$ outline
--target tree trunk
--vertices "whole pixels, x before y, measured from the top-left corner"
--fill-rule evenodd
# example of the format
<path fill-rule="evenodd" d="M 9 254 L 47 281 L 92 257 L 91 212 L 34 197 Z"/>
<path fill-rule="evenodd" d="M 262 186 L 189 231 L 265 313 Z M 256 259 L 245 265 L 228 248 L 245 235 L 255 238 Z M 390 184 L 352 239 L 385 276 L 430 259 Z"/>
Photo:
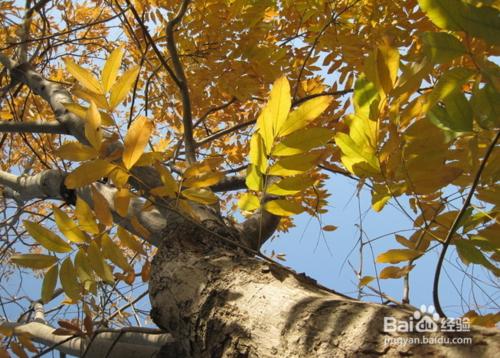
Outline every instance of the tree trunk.
<path fill-rule="evenodd" d="M 153 261 L 150 288 L 150 297 L 152 305 L 152 318 L 157 325 L 172 333 L 177 343 L 164 346 L 161 357 L 319 357 L 388 356 L 422 356 L 465 357 L 472 356 L 493 357 L 500 349 L 499 334 L 495 329 L 472 328 L 470 332 L 440 333 L 388 333 L 383 330 L 384 316 L 408 321 L 413 312 L 402 307 L 387 306 L 357 301 L 329 291 L 319 286 L 312 280 L 281 267 L 225 246 L 216 238 L 194 226 L 177 226 L 168 230 L 166 238 Z M 412 344 L 400 345 L 387 339 L 400 337 L 415 338 L 424 336 L 438 338 L 472 337 L 472 344 L 453 345 L 439 344 Z"/>

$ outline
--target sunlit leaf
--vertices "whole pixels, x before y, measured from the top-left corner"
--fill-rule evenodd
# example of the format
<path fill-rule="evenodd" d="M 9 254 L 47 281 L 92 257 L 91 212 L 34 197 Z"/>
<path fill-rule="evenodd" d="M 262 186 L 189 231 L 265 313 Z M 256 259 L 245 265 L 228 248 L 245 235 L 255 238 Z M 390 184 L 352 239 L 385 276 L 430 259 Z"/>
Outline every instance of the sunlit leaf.
<path fill-rule="evenodd" d="M 63 159 L 74 161 L 83 161 L 93 159 L 97 157 L 98 153 L 95 149 L 89 146 L 84 145 L 79 142 L 66 142 L 57 149 L 54 153 L 58 156 Z"/>
<path fill-rule="evenodd" d="M 410 249 L 393 249 L 377 256 L 376 262 L 381 263 L 389 263 L 393 264 L 414 259 L 422 255 L 422 252 Z"/>
<path fill-rule="evenodd" d="M 72 59 L 68 58 L 64 58 L 65 65 L 68 72 L 83 86 L 89 90 L 93 92 L 98 94 L 102 94 L 103 92 L 102 88 L 99 82 L 93 74 L 89 71 L 76 64 Z"/>
<path fill-rule="evenodd" d="M 57 235 L 51 231 L 44 227 L 38 223 L 25 220 L 23 222 L 25 227 L 28 232 L 37 242 L 48 250 L 60 253 L 64 253 L 69 252 L 72 250 L 71 246 Z"/>
<path fill-rule="evenodd" d="M 111 88 L 115 82 L 121 63 L 123 55 L 123 48 L 115 48 L 110 55 L 107 60 L 103 68 L 101 78 L 102 76 L 102 87 L 104 92 L 108 92 Z"/>
<path fill-rule="evenodd" d="M 333 138 L 334 131 L 326 128 L 320 128 L 314 127 L 298 132 L 296 132 L 284 138 L 279 144 L 275 146 L 271 154 L 274 156 L 289 156 L 304 153 L 314 148 L 324 146 L 327 142 Z"/>
<path fill-rule="evenodd" d="M 411 266 L 406 266 L 401 268 L 396 266 L 390 266 L 386 267 L 380 272 L 379 277 L 382 279 L 397 279 L 402 277 L 408 274 L 415 266 L 416 265 L 409 265 Z"/>
<path fill-rule="evenodd" d="M 142 155 L 147 144 L 154 127 L 153 123 L 143 116 L 139 116 L 131 125 L 124 140 L 123 160 L 124 166 L 128 169 L 132 168 Z"/>
<path fill-rule="evenodd" d="M 286 157 L 277 161 L 268 171 L 268 175 L 285 176 L 291 176 L 303 173 L 313 168 L 317 163 L 321 155 L 321 152 L 314 152 L 310 153 Z"/>
<path fill-rule="evenodd" d="M 99 179 L 107 176 L 115 167 L 115 165 L 101 159 L 97 159 L 92 161 L 84 163 L 68 175 L 65 180 L 65 184 L 68 189 L 73 189 L 77 188 L 93 183 Z"/>
<path fill-rule="evenodd" d="M 311 186 L 315 181 L 314 179 L 308 176 L 301 175 L 301 176 L 288 177 L 284 178 L 279 181 L 268 186 L 265 193 L 276 195 L 294 195 Z"/>
<path fill-rule="evenodd" d="M 34 269 L 42 269 L 47 268 L 53 265 L 57 262 L 57 257 L 48 255 L 38 254 L 24 254 L 20 255 L 15 255 L 11 256 L 10 261 L 15 264 L 19 266 Z"/>
<path fill-rule="evenodd" d="M 93 213 L 92 210 L 85 200 L 78 196 L 76 203 L 75 213 L 79 223 L 80 228 L 87 232 L 94 234 L 98 234 L 100 231 Z"/>
<path fill-rule="evenodd" d="M 55 206 L 51 206 L 53 210 L 55 221 L 59 229 L 68 240 L 76 243 L 80 243 L 87 242 L 88 238 L 85 233 L 80 230 L 75 222 L 68 217 L 62 210 Z"/>
<path fill-rule="evenodd" d="M 186 189 L 181 192 L 184 197 L 190 200 L 203 204 L 209 205 L 214 204 L 219 200 L 217 196 L 211 191 L 209 189 L 205 189 L 189 188 L 190 189 Z"/>
<path fill-rule="evenodd" d="M 298 203 L 293 201 L 281 199 L 269 201 L 264 204 L 264 209 L 269 212 L 275 215 L 282 216 L 290 216 L 302 213 L 305 209 Z"/>
<path fill-rule="evenodd" d="M 253 194 L 249 193 L 245 193 L 243 194 L 242 194 L 238 202 L 238 206 L 241 210 L 246 211 L 253 211 L 259 208 L 260 206 L 260 201 L 258 197 Z"/>
<path fill-rule="evenodd" d="M 111 93 L 110 98 L 110 102 L 109 104 L 111 109 L 113 109 L 123 102 L 124 99 L 126 98 L 135 82 L 139 73 L 140 67 L 135 67 L 130 69 L 124 73 L 115 83 L 112 87 L 110 91 Z"/>

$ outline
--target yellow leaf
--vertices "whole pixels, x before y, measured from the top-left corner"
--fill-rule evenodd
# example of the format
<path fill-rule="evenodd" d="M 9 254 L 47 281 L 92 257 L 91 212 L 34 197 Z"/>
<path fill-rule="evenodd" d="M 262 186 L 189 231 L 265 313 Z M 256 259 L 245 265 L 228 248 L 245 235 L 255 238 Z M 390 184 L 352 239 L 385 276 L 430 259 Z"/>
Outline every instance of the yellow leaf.
<path fill-rule="evenodd" d="M 113 220 L 112 214 L 108 203 L 105 197 L 100 193 L 92 186 L 92 193 L 94 205 L 94 211 L 97 218 L 103 224 L 107 226 L 112 226 Z"/>
<path fill-rule="evenodd" d="M 383 279 L 395 279 L 400 278 L 404 276 L 411 271 L 414 267 L 414 265 L 410 265 L 412 266 L 406 266 L 402 268 L 395 266 L 389 266 L 384 268 L 380 273 L 380 278 Z"/>
<path fill-rule="evenodd" d="M 281 195 L 294 195 L 311 186 L 315 181 L 314 179 L 308 176 L 300 175 L 302 176 L 289 177 L 281 179 L 280 181 L 272 184 L 266 189 L 266 194 Z"/>
<path fill-rule="evenodd" d="M 75 222 L 68 217 L 62 210 L 57 207 L 53 205 L 52 207 L 56 223 L 59 229 L 68 240 L 76 243 L 80 243 L 87 242 L 88 238 L 85 233 L 80 230 Z"/>
<path fill-rule="evenodd" d="M 331 232 L 337 230 L 337 226 L 331 225 L 327 225 L 323 227 L 322 230 L 325 231 Z"/>
<path fill-rule="evenodd" d="M 283 124 L 287 118 L 291 105 L 290 85 L 286 77 L 281 77 L 275 81 L 272 87 L 269 100 L 257 120 L 257 126 L 263 138 L 267 155 L 271 152 L 272 147 L 274 140 Z"/>
<path fill-rule="evenodd" d="M 130 175 L 129 173 L 120 167 L 117 167 L 111 171 L 108 175 L 109 178 L 112 182 L 117 188 L 121 188 L 125 186 L 128 182 Z"/>
<path fill-rule="evenodd" d="M 218 198 L 213 192 L 208 189 L 204 189 L 188 188 L 190 189 L 186 189 L 181 192 L 184 197 L 188 199 L 202 204 L 209 205 L 217 203 L 218 199 Z"/>
<path fill-rule="evenodd" d="M 113 109 L 117 107 L 127 96 L 135 82 L 140 70 L 139 67 L 135 67 L 125 72 L 111 88 L 110 103 L 110 108 Z"/>
<path fill-rule="evenodd" d="M 155 167 L 159 174 L 162 182 L 169 192 L 169 196 L 174 197 L 175 197 L 179 187 L 176 181 L 168 169 L 158 163 L 155 163 Z"/>
<path fill-rule="evenodd" d="M 122 48 L 117 48 L 110 54 L 102 71 L 101 79 L 102 77 L 102 85 L 104 92 L 108 92 L 111 88 L 115 82 L 118 72 L 119 68 L 120 68 L 123 55 L 123 51 Z"/>
<path fill-rule="evenodd" d="M 342 161 L 346 168 L 352 173 L 361 176 L 366 176 L 372 174 L 378 174 L 380 171 L 380 167 L 377 159 L 374 153 L 370 148 L 365 146 L 363 147 L 358 145 L 351 137 L 344 133 L 337 133 L 335 137 L 336 144 L 338 145 L 342 152 Z"/>
<path fill-rule="evenodd" d="M 114 282 L 114 278 L 111 269 L 107 263 L 105 262 L 103 257 L 95 241 L 92 241 L 88 248 L 87 256 L 92 268 L 96 273 L 103 281 L 111 284 Z"/>
<path fill-rule="evenodd" d="M 72 250 L 71 246 L 57 235 L 36 222 L 32 222 L 25 220 L 23 222 L 26 229 L 31 236 L 41 245 L 47 249 L 51 251 L 62 253 L 70 252 Z"/>
<path fill-rule="evenodd" d="M 247 172 L 245 183 L 248 188 L 255 191 L 261 191 L 263 188 L 263 177 L 262 175 L 257 168 L 253 165 L 249 165 Z"/>
<path fill-rule="evenodd" d="M 240 198 L 238 202 L 238 206 L 241 210 L 246 211 L 253 211 L 259 208 L 260 206 L 260 201 L 258 197 L 253 194 L 249 193 L 244 193 Z"/>
<path fill-rule="evenodd" d="M 123 217 L 127 217 L 130 200 L 130 193 L 128 189 L 126 188 L 122 188 L 117 191 L 115 195 L 114 200 L 115 209 L 118 214 Z"/>
<path fill-rule="evenodd" d="M 398 50 L 393 48 L 386 43 L 383 43 L 377 50 L 377 68 L 379 80 L 382 87 L 385 93 L 388 94 L 392 89 L 396 81 L 398 71 L 399 67 L 399 54 Z"/>
<path fill-rule="evenodd" d="M 268 171 L 268 175 L 283 176 L 291 176 L 303 173 L 313 168 L 317 163 L 322 153 L 320 152 L 314 152 L 310 153 L 304 154 L 299 155 L 291 156 L 278 160 Z"/>
<path fill-rule="evenodd" d="M 78 142 L 66 142 L 57 149 L 54 153 L 59 157 L 63 159 L 74 161 L 85 161 L 91 159 L 97 158 L 98 153 L 95 149 L 89 146 L 84 145 Z"/>
<path fill-rule="evenodd" d="M 393 249 L 381 254 L 376 258 L 376 262 L 381 263 L 391 263 L 393 264 L 414 259 L 422 255 L 422 252 L 410 249 Z"/>
<path fill-rule="evenodd" d="M 110 260 L 124 271 L 128 271 L 132 270 L 132 268 L 127 261 L 121 250 L 111 239 L 108 235 L 104 235 L 101 242 L 103 255 Z"/>
<path fill-rule="evenodd" d="M 57 262 L 57 257 L 48 255 L 38 254 L 24 254 L 22 255 L 15 255 L 11 256 L 10 261 L 16 265 L 33 269 L 42 269 L 47 268 L 53 265 Z"/>
<path fill-rule="evenodd" d="M 127 170 L 128 169 L 132 168 L 134 165 L 140 158 L 144 151 L 154 127 L 152 122 L 147 120 L 147 118 L 143 116 L 139 116 L 131 125 L 124 140 L 123 162 Z"/>
<path fill-rule="evenodd" d="M 72 113 L 83 119 L 85 119 L 87 114 L 88 108 L 75 103 L 63 103 L 64 107 Z M 102 123 L 101 124 L 105 126 L 110 126 L 115 125 L 115 123 L 111 116 L 106 113 L 107 112 L 100 111 L 99 112 L 101 116 Z M 91 98 L 90 99 L 90 96 L 88 101 L 94 101 L 99 108 L 102 108 L 100 104 L 95 100 L 95 96 Z"/>
<path fill-rule="evenodd" d="M 263 139 L 259 132 L 255 132 L 250 141 L 249 160 L 261 173 L 265 173 L 267 169 L 268 165 L 268 159 L 266 156 L 266 152 Z"/>
<path fill-rule="evenodd" d="M 132 226 L 134 229 L 140 236 L 144 238 L 148 238 L 150 234 L 148 230 L 140 223 L 136 215 L 131 218 L 131 222 Z"/>
<path fill-rule="evenodd" d="M 131 234 L 121 227 L 118 227 L 117 234 L 120 240 L 121 244 L 130 249 L 134 252 L 139 253 L 144 255 L 146 254 L 140 241 L 134 238 Z"/>
<path fill-rule="evenodd" d="M 209 172 L 204 175 L 200 177 L 193 177 L 186 179 L 183 183 L 184 187 L 195 188 L 203 188 L 211 186 L 216 184 L 221 180 L 224 178 L 224 174 L 223 174 L 219 172 Z"/>
<path fill-rule="evenodd" d="M 84 200 L 77 196 L 76 204 L 75 213 L 81 228 L 86 231 L 93 234 L 98 234 L 100 231 L 96 222 L 94 214 L 89 206 Z"/>
<path fill-rule="evenodd" d="M 70 58 L 66 58 L 62 60 L 64 60 L 66 67 L 67 71 L 77 80 L 78 80 L 80 84 L 89 90 L 95 93 L 99 94 L 103 94 L 102 88 L 99 82 L 93 74 L 89 71 L 81 67 L 77 64 Z"/>
<path fill-rule="evenodd" d="M 279 144 L 275 146 L 271 154 L 274 156 L 289 156 L 304 153 L 313 148 L 324 146 L 329 140 L 333 139 L 334 131 L 329 129 L 313 127 L 299 132 L 296 132 L 284 138 Z"/>
<path fill-rule="evenodd" d="M 109 110 L 109 105 L 105 96 L 103 95 L 94 93 L 80 88 L 75 88 L 77 89 L 72 90 L 72 93 L 79 98 L 89 103 L 92 101 L 94 101 L 99 109 Z M 84 116 L 81 118 L 85 118 L 85 114 Z"/>
<path fill-rule="evenodd" d="M 371 276 L 365 276 L 361 278 L 358 285 L 359 287 L 363 287 L 367 285 L 375 279 L 375 277 Z"/>
<path fill-rule="evenodd" d="M 83 248 L 80 248 L 75 257 L 74 262 L 74 266 L 78 277 L 87 292 L 91 286 L 95 283 L 94 276 L 94 270 L 93 270 L 89 259 Z"/>
<path fill-rule="evenodd" d="M 100 114 L 95 103 L 91 101 L 89 109 L 87 111 L 85 126 L 85 135 L 87 139 L 94 148 L 99 152 L 102 142 L 101 119 Z"/>
<path fill-rule="evenodd" d="M 269 201 L 264 204 L 264 209 L 269 212 L 275 215 L 282 216 L 289 216 L 298 214 L 303 213 L 304 209 L 299 203 L 288 200 L 280 199 L 278 200 Z"/>
<path fill-rule="evenodd" d="M 295 110 L 291 112 L 281 128 L 278 136 L 286 136 L 292 133 L 305 127 L 324 112 L 332 102 L 332 98 L 327 96 L 320 96 L 307 101 L 302 104 Z"/>
<path fill-rule="evenodd" d="M 81 288 L 79 283 L 77 280 L 77 274 L 72 263 L 70 257 L 66 258 L 61 265 L 59 276 L 61 285 L 66 295 L 73 301 L 78 301 L 81 297 Z"/>
<path fill-rule="evenodd" d="M 52 298 L 57 283 L 58 271 L 58 265 L 54 265 L 45 273 L 42 285 L 42 290 L 41 294 L 42 302 L 45 304 L 49 302 Z"/>
<path fill-rule="evenodd" d="M 80 166 L 68 175 L 65 180 L 65 184 L 68 189 L 75 189 L 92 183 L 96 181 L 101 178 L 106 177 L 116 166 L 104 160 L 98 159 L 90 162 L 86 162 Z"/>

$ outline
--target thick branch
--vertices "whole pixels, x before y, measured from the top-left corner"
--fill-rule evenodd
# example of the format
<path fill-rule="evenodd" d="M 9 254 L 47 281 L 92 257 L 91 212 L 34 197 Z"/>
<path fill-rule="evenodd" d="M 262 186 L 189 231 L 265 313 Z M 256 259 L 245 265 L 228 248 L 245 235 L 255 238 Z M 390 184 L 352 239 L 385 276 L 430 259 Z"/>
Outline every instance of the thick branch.
<path fill-rule="evenodd" d="M 39 133 L 62 134 L 69 134 L 69 133 L 65 126 L 58 122 L 44 122 L 40 121 L 22 122 L 18 122 L 10 121 L 8 122 L 0 122 L 0 132 L 10 132 L 33 133 Z"/>
<path fill-rule="evenodd" d="M 108 352 L 110 352 L 109 357 L 123 358 L 144 356 L 145 357 L 152 356 L 156 353 L 165 345 L 173 344 L 174 340 L 170 334 L 166 333 L 162 333 L 157 330 L 150 330 L 142 328 L 137 330 L 130 329 L 120 330 L 109 330 L 96 333 L 94 338 L 90 341 L 80 337 L 75 337 L 68 335 L 57 335 L 53 334 L 54 328 L 46 324 L 39 322 L 22 323 L 6 322 L 2 322 L 0 326 L 7 329 L 11 329 L 17 334 L 23 333 L 28 334 L 33 341 L 55 349 L 63 353 L 75 356 L 79 356 L 86 350 L 86 357 L 105 357 Z M 110 349 L 117 340 L 117 342 L 111 350 Z"/>

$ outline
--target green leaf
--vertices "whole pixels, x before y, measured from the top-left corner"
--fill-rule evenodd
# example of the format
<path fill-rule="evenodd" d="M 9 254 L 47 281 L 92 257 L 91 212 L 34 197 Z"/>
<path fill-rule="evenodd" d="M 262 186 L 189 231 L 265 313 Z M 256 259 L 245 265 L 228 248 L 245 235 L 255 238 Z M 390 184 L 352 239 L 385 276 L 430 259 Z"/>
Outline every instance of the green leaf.
<path fill-rule="evenodd" d="M 472 124 L 473 120 L 472 109 L 470 104 L 463 93 L 459 91 L 455 91 L 443 100 L 444 107 L 439 104 L 434 105 L 427 113 L 427 117 L 433 124 L 442 129 L 458 133 L 471 132 L 472 130 Z"/>
<path fill-rule="evenodd" d="M 71 246 L 57 235 L 36 222 L 32 222 L 25 220 L 23 222 L 26 229 L 31 236 L 41 245 L 50 251 L 61 253 L 69 252 L 72 250 Z"/>
<path fill-rule="evenodd" d="M 293 195 L 298 193 L 313 185 L 315 181 L 314 179 L 308 176 L 300 175 L 302 176 L 286 177 L 277 182 L 270 185 L 269 186 L 266 191 L 267 194 L 280 195 Z"/>
<path fill-rule="evenodd" d="M 453 35 L 443 32 L 424 32 L 421 36 L 424 44 L 424 48 L 429 59 L 435 64 L 447 63 L 455 58 L 466 54 L 466 50 L 462 43 Z"/>
<path fill-rule="evenodd" d="M 335 140 L 342 153 L 341 159 L 346 168 L 353 174 L 361 176 L 366 176 L 380 173 L 380 168 L 377 159 L 373 151 L 368 147 L 362 147 L 356 144 L 351 137 L 344 133 L 337 133 Z"/>
<path fill-rule="evenodd" d="M 389 263 L 393 264 L 414 259 L 422 255 L 422 252 L 410 249 L 393 249 L 381 254 L 376 258 L 376 262 L 381 263 Z"/>
<path fill-rule="evenodd" d="M 469 240 L 455 240 L 454 242 L 456 246 L 458 254 L 464 263 L 467 264 L 472 263 L 481 265 L 493 272 L 496 276 L 500 276 L 500 270 L 488 260 L 486 258 L 482 253 L 482 252 L 475 247 L 473 242 Z"/>
<path fill-rule="evenodd" d="M 458 31 L 464 31 L 470 35 L 480 37 L 493 44 L 500 45 L 500 23 L 499 18 L 500 14 L 498 10 L 492 7 L 485 6 L 477 7 L 460 0 L 418 0 L 419 4 L 422 9 L 435 25 L 443 29 Z"/>
<path fill-rule="evenodd" d="M 253 211 L 259 208 L 260 206 L 260 201 L 258 197 L 253 194 L 249 193 L 244 193 L 240 198 L 238 202 L 238 206 L 241 210 L 246 211 Z"/>
<path fill-rule="evenodd" d="M 57 257 L 48 255 L 38 254 L 24 254 L 22 255 L 15 255 L 11 256 L 10 261 L 16 265 L 33 269 L 42 269 L 47 268 L 53 265 L 57 262 Z"/>
<path fill-rule="evenodd" d="M 372 103 L 379 101 L 380 97 L 374 83 L 368 80 L 364 74 L 360 74 L 355 83 L 353 98 L 354 109 L 356 114 L 361 117 L 370 118 L 370 114 Z"/>
<path fill-rule="evenodd" d="M 315 128 L 317 127 L 304 130 L 305 131 L 296 132 L 284 138 L 279 144 L 275 146 L 271 154 L 274 156 L 289 156 L 304 153 L 313 148 L 324 146 L 334 135 L 334 131 L 326 128 Z"/>
<path fill-rule="evenodd" d="M 269 201 L 264 204 L 264 209 L 269 212 L 275 215 L 280 216 L 290 216 L 302 213 L 305 210 L 299 203 L 288 200 L 281 199 L 277 200 Z"/>
<path fill-rule="evenodd" d="M 248 188 L 255 191 L 261 191 L 263 188 L 263 176 L 259 171 L 254 165 L 249 165 L 247 172 L 245 183 Z"/>
<path fill-rule="evenodd" d="M 431 106 L 444 99 L 455 92 L 461 90 L 462 85 L 466 83 L 474 73 L 474 71 L 462 67 L 458 67 L 449 70 L 442 75 L 435 86 L 429 97 L 430 104 Z"/>
<path fill-rule="evenodd" d="M 500 128 L 500 93 L 487 83 L 482 89 L 477 88 L 475 89 L 471 98 L 471 103 L 476 121 L 482 128 L 489 129 Z"/>
<path fill-rule="evenodd" d="M 58 273 L 58 265 L 54 265 L 45 273 L 42 285 L 42 290 L 41 294 L 42 302 L 45 304 L 49 302 L 52 298 L 57 283 Z"/>

